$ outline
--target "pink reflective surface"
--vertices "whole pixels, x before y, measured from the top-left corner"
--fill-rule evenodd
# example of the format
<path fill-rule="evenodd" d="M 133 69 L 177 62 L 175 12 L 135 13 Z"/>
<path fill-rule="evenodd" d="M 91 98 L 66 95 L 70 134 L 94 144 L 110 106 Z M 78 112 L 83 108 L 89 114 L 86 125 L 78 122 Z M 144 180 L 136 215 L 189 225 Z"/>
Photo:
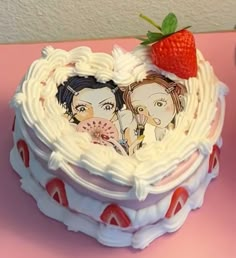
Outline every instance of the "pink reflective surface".
<path fill-rule="evenodd" d="M 195 34 L 197 46 L 202 52 L 205 58 L 211 62 L 218 77 L 229 86 L 230 92 L 227 98 L 227 109 L 223 134 L 223 140 L 224 144 L 221 153 L 221 164 L 219 177 L 210 184 L 205 196 L 205 201 L 201 209 L 191 212 L 182 228 L 173 234 L 168 234 L 156 240 L 147 248 L 142 251 L 135 250 L 128 248 L 112 249 L 101 245 L 93 239 L 82 234 L 67 231 L 64 225 L 44 216 L 38 209 L 35 202 L 31 197 L 21 190 L 19 178 L 13 171 L 9 162 L 9 153 L 12 146 L 12 138 L 11 131 L 14 113 L 10 108 L 8 104 L 18 84 L 32 61 L 39 57 L 42 47 L 50 45 L 68 50 L 77 46 L 84 45 L 90 46 L 95 51 L 110 52 L 113 45 L 117 44 L 128 50 L 132 49 L 138 42 L 134 39 L 117 39 L 55 43 L 26 44 L 22 45 L 0 45 L 0 116 L 1 120 L 0 139 L 0 171 L 1 175 L 0 186 L 0 257 L 6 258 L 31 257 L 38 258 L 63 257 L 67 258 L 74 257 L 121 257 L 170 258 L 175 257 L 190 258 L 232 258 L 236 257 L 236 166 L 234 162 L 236 158 L 235 151 L 236 141 L 235 137 L 236 129 L 236 32 L 225 32 L 223 33 Z"/>

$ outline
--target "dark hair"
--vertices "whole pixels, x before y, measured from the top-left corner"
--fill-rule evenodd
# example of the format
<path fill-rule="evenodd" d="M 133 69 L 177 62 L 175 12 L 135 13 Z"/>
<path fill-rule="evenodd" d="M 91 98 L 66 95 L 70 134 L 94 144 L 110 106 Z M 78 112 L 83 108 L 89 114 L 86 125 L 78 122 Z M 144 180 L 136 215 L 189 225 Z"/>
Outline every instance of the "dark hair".
<path fill-rule="evenodd" d="M 112 90 L 114 90 L 114 94 L 116 102 L 116 107 L 119 111 L 123 106 L 124 104 L 123 97 L 123 93 L 112 80 L 108 81 L 104 83 L 98 82 L 95 77 L 91 76 L 85 77 L 78 76 L 74 76 L 69 78 L 67 78 L 69 79 L 62 84 L 58 86 L 58 91 L 56 95 L 56 97 L 59 103 L 60 104 L 64 106 L 69 114 L 73 113 L 72 112 L 71 105 L 73 98 L 74 95 L 79 94 L 79 91 L 86 88 L 95 89 L 100 89 L 106 87 Z"/>

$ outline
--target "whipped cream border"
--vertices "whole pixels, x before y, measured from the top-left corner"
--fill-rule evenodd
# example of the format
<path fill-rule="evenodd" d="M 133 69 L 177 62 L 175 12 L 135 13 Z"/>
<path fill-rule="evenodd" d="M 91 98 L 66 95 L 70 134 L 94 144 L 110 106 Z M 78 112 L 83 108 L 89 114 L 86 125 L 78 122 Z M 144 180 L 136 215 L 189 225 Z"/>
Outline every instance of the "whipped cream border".
<path fill-rule="evenodd" d="M 186 106 L 185 110 L 176 117 L 176 127 L 174 131 L 168 131 L 161 143 L 155 142 L 139 150 L 131 157 L 125 157 L 120 155 L 111 148 L 92 144 L 88 135 L 76 131 L 63 116 L 64 110 L 57 102 L 55 97 L 58 85 L 64 82 L 67 78 L 76 74 L 81 75 L 93 75 L 102 82 L 115 77 L 108 73 L 98 74 L 105 68 L 110 71 L 116 67 L 116 74 L 121 76 L 124 65 L 119 64 L 118 59 L 127 64 L 127 70 L 132 71 L 129 67 L 138 63 L 144 68 L 145 74 L 147 70 L 151 69 L 147 62 L 140 63 L 140 57 L 132 58 L 136 54 L 125 53 L 120 50 L 114 51 L 113 57 L 104 53 L 94 53 L 87 47 L 81 47 L 66 51 L 49 47 L 43 50 L 42 57 L 31 65 L 12 101 L 12 105 L 15 109 L 20 128 L 27 142 L 36 155 L 48 162 L 49 169 L 56 169 L 61 168 L 66 174 L 80 183 L 74 170 L 70 164 L 84 168 L 96 175 L 101 176 L 118 184 L 132 186 L 135 194 L 139 200 L 144 200 L 153 189 L 150 185 L 155 184 L 173 171 L 180 162 L 188 158 L 198 149 L 201 154 L 196 162 L 200 164 L 204 157 L 210 153 L 221 132 L 224 118 L 224 97 L 227 92 L 227 87 L 217 79 L 210 64 L 204 60 L 200 52 L 197 52 L 198 60 L 198 77 L 187 80 L 177 80 L 186 86 L 188 94 L 185 98 Z M 216 112 L 216 105 L 218 98 L 223 105 L 220 122 L 214 135 L 210 139 L 208 135 Z M 50 149 L 52 153 L 46 153 L 38 147 L 26 133 L 25 123 L 34 130 L 38 138 Z M 133 80 L 141 80 L 142 76 L 136 78 L 132 75 Z M 196 120 L 194 116 L 196 110 L 198 115 Z M 44 107 L 40 102 L 41 98 L 44 102 Z M 185 131 L 189 131 L 186 137 Z"/>

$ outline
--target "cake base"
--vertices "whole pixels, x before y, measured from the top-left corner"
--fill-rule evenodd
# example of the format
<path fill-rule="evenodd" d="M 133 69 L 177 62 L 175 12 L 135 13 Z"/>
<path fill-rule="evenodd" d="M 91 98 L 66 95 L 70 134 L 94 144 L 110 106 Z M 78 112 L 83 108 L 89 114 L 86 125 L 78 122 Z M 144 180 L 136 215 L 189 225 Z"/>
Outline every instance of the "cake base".
<path fill-rule="evenodd" d="M 203 203 L 205 192 L 210 181 L 218 175 L 219 166 L 215 166 L 211 172 L 212 173 L 207 173 L 201 184 L 195 192 L 191 194 L 182 208 L 172 217 L 167 219 L 165 218 L 160 220 L 154 224 L 145 226 L 138 229 L 134 232 L 124 231 L 119 229 L 94 220 L 83 214 L 76 213 L 61 205 L 53 199 L 52 199 L 48 193 L 34 177 L 30 167 L 26 167 L 18 151 L 16 143 L 10 153 L 10 161 L 14 170 L 21 178 L 21 188 L 36 200 L 38 208 L 47 216 L 63 223 L 66 225 L 67 229 L 76 232 L 81 232 L 94 238 L 103 245 L 115 247 L 126 247 L 131 246 L 134 248 L 142 249 L 149 245 L 153 241 L 157 238 L 168 232 L 173 232 L 177 230 L 182 226 L 191 210 L 201 207 Z"/>

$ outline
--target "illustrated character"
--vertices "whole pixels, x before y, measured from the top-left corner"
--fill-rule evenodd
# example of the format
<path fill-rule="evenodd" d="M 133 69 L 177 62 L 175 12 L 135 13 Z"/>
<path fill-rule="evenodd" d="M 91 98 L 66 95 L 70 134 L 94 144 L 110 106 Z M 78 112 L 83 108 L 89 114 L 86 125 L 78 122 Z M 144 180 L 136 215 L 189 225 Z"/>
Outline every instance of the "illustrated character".
<path fill-rule="evenodd" d="M 91 76 L 85 77 L 77 76 L 69 77 L 66 82 L 58 86 L 58 91 L 56 95 L 58 101 L 66 110 L 66 114 L 70 122 L 78 125 L 83 123 L 82 130 L 87 129 L 91 131 L 91 127 L 97 126 L 93 129 L 94 143 L 104 143 L 108 137 L 112 140 L 115 137 L 111 134 L 116 134 L 112 130 L 109 121 L 115 126 L 118 132 L 118 142 L 128 154 L 133 152 L 128 148 L 137 140 L 137 136 L 135 134 L 135 129 L 137 125 L 132 113 L 130 110 L 123 110 L 124 101 L 123 100 L 123 93 L 112 80 L 102 83 L 97 81 L 95 77 Z M 100 137 L 100 132 L 98 127 L 103 128 L 108 134 L 103 133 Z M 93 118 L 100 118 L 99 121 L 95 119 Z M 125 153 L 121 150 L 122 154 Z M 101 140 L 99 140 L 99 136 Z"/>
<path fill-rule="evenodd" d="M 155 74 L 149 74 L 147 78 L 140 82 L 136 82 L 130 85 L 126 89 L 124 93 L 124 100 L 127 108 L 132 111 L 141 122 L 141 124 L 138 120 L 138 125 L 140 124 L 140 130 L 138 126 L 137 134 L 143 134 L 145 126 L 145 139 L 146 143 L 152 142 L 156 140 L 161 140 L 164 136 L 167 129 L 173 129 L 175 126 L 175 117 L 177 113 L 181 112 L 184 108 L 183 97 L 186 93 L 186 88 L 184 85 L 175 82 L 161 75 Z"/>

